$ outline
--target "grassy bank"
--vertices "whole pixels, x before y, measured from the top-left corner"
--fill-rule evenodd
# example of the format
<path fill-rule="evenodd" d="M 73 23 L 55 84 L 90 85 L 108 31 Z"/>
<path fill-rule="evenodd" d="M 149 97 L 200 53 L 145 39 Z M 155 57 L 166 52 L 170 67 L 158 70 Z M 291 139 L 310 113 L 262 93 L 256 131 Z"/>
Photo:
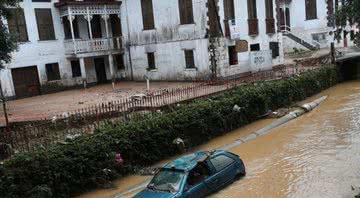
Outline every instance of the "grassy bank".
<path fill-rule="evenodd" d="M 181 150 L 172 142 L 177 138 L 182 138 L 187 148 L 193 147 L 203 143 L 215 137 L 254 121 L 270 109 L 275 109 L 288 106 L 294 103 L 334 85 L 338 82 L 338 71 L 330 66 L 322 69 L 284 80 L 260 83 L 253 85 L 242 86 L 207 99 L 198 100 L 189 104 L 167 109 L 157 115 L 141 117 L 126 124 L 107 125 L 97 130 L 95 135 L 91 137 L 82 137 L 69 144 L 55 146 L 50 149 L 18 155 L 5 163 L 1 170 L 0 189 L 1 197 L 66 197 L 90 189 L 101 186 L 107 186 L 112 179 L 131 173 L 134 167 L 146 166 L 172 155 L 178 154 Z M 123 165 L 117 164 L 115 160 L 115 153 L 121 153 L 125 161 Z"/>

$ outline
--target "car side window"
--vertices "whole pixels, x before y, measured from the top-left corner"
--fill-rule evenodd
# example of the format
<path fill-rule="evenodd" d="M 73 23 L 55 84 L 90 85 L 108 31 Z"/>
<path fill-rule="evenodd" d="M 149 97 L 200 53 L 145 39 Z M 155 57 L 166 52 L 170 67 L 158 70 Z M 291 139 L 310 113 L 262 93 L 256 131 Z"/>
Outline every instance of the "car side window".
<path fill-rule="evenodd" d="M 220 155 L 210 159 L 210 161 L 213 165 L 215 169 L 217 172 L 220 171 L 234 162 L 235 161 L 231 158 L 227 156 L 224 155 Z"/>
<path fill-rule="evenodd" d="M 210 176 L 210 171 L 205 163 L 199 163 L 191 172 L 190 170 L 189 176 L 187 182 L 187 187 L 190 188 L 197 185 L 198 184 L 202 182 L 207 178 Z"/>

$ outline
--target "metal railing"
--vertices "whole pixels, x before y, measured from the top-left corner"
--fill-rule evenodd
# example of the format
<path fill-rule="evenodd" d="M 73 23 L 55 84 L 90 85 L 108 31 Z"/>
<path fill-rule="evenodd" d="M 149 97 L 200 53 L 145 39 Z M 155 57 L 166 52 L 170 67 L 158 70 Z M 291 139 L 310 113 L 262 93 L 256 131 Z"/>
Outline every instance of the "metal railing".
<path fill-rule="evenodd" d="M 303 44 L 305 42 L 312 45 L 317 48 L 320 48 L 321 45 L 322 44 L 312 39 L 309 39 L 306 35 L 299 32 L 297 32 L 295 33 L 291 31 L 291 27 L 290 27 L 286 25 L 281 25 L 280 28 L 281 32 L 287 34 L 291 34 L 300 39 Z"/>

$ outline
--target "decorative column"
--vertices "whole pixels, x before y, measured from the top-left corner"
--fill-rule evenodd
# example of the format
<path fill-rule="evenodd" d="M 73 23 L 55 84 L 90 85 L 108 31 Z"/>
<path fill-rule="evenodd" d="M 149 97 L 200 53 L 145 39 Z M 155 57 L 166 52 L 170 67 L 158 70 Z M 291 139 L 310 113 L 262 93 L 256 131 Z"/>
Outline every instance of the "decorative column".
<path fill-rule="evenodd" d="M 69 12 L 68 18 L 70 25 L 71 32 L 72 38 L 74 49 L 74 54 L 78 53 L 77 52 L 77 48 L 75 38 L 74 32 L 73 21 L 75 18 L 75 16 L 73 16 L 71 11 L 71 7 L 68 7 L 68 14 Z"/>
<path fill-rule="evenodd" d="M 109 15 L 107 14 L 105 14 L 101 16 L 105 23 L 106 35 L 106 37 L 108 41 L 108 48 L 111 49 L 111 45 L 112 46 L 110 41 L 109 26 L 108 22 L 109 18 Z M 105 8 L 106 10 L 106 5 L 104 6 Z"/>
<path fill-rule="evenodd" d="M 115 72 L 114 63 L 114 59 L 112 54 L 109 54 L 108 56 L 109 62 L 110 72 L 112 80 L 112 86 L 114 90 L 115 88 Z"/>
<path fill-rule="evenodd" d="M 86 21 L 87 19 L 89 32 L 90 38 L 90 40 L 93 40 L 92 29 L 91 21 L 93 17 L 94 16 L 90 15 L 89 9 L 87 6 L 86 11 L 86 15 L 84 17 Z"/>
<path fill-rule="evenodd" d="M 81 74 L 83 83 L 85 90 L 87 87 L 87 77 L 85 65 L 85 58 L 80 58 L 80 62 Z"/>

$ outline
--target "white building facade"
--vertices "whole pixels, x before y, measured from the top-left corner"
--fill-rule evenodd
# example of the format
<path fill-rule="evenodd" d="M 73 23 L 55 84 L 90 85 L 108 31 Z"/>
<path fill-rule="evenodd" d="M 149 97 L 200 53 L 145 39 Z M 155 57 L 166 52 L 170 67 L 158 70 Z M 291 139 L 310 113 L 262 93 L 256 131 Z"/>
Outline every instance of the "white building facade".
<path fill-rule="evenodd" d="M 287 31 L 302 40 L 303 42 L 308 43 L 317 48 L 329 48 L 331 43 L 334 42 L 336 47 L 348 47 L 354 45 L 354 40 L 355 26 L 351 27 L 350 25 L 341 31 L 341 38 L 337 39 L 334 37 L 334 33 L 336 25 L 331 23 L 328 17 L 333 15 L 337 6 L 341 6 L 341 1 L 339 0 L 278 0 L 279 10 L 278 8 L 279 15 L 280 29 L 283 31 Z M 291 38 L 293 37 L 284 36 L 284 46 L 285 52 L 290 52 L 296 49 L 300 49 L 309 50 L 310 46 L 303 45 Z"/>
<path fill-rule="evenodd" d="M 4 70 L 0 71 L 0 80 L 5 96 L 12 98 L 20 98 L 33 96 L 62 90 L 74 87 L 81 87 L 90 84 L 110 82 L 115 79 L 122 78 L 125 76 L 125 67 L 124 52 L 121 28 L 121 2 L 108 0 L 98 1 L 86 0 L 82 2 L 73 1 L 31 0 L 24 0 L 19 3 L 19 8 L 13 8 L 15 15 L 10 19 L 3 19 L 4 24 L 8 26 L 11 34 L 18 34 L 20 41 L 18 51 L 13 53 L 13 60 L 8 64 Z"/>
<path fill-rule="evenodd" d="M 154 80 L 176 81 L 193 80 L 204 80 L 214 78 L 225 78 L 261 70 L 271 69 L 273 65 L 283 64 L 283 52 L 282 35 L 277 28 L 277 9 L 276 0 L 89 0 L 22 0 L 14 18 L 2 20 L 8 26 L 11 33 L 18 33 L 20 39 L 18 51 L 13 53 L 13 60 L 4 70 L 0 71 L 0 82 L 6 96 L 10 98 L 17 98 L 28 97 L 76 87 L 81 87 L 99 83 L 114 82 L 119 79 L 134 80 L 143 80 L 147 78 Z"/>

